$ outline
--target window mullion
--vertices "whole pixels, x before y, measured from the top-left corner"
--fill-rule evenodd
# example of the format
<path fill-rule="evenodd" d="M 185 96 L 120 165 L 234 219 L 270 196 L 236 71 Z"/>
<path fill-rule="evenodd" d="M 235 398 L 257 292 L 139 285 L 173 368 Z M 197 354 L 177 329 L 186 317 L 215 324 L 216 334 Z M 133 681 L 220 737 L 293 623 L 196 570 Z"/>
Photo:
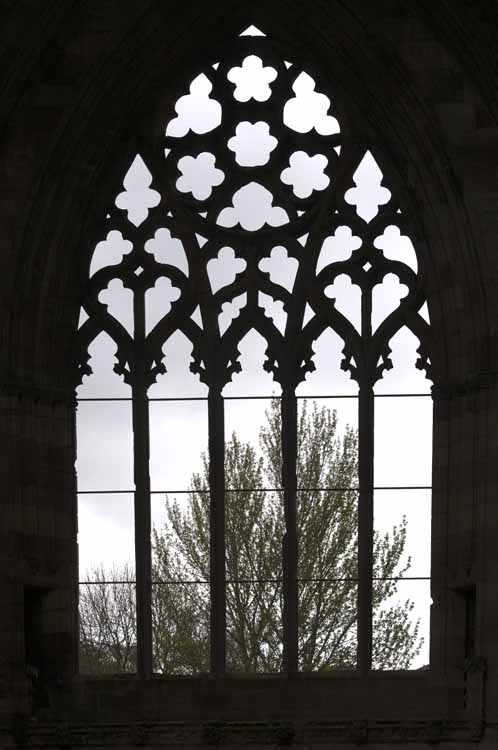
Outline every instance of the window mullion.
<path fill-rule="evenodd" d="M 298 669 L 298 594 L 297 571 L 298 550 L 297 533 L 297 400 L 293 388 L 283 391 L 281 405 L 282 433 L 282 482 L 284 501 L 285 531 L 283 542 L 283 587 L 284 591 L 283 624 L 283 665 L 285 674 L 296 674 Z"/>
<path fill-rule="evenodd" d="M 361 673 L 365 674 L 370 671 L 372 660 L 372 593 L 374 520 L 373 511 L 373 468 L 374 446 L 374 397 L 372 388 L 368 385 L 362 385 L 359 392 L 359 459 L 358 463 L 359 477 L 358 542 L 358 574 L 359 578 L 358 593 L 358 667 Z"/>
<path fill-rule="evenodd" d="M 372 667 L 372 640 L 373 626 L 372 619 L 374 514 L 373 516 L 374 458 L 374 397 L 370 358 L 372 339 L 372 282 L 369 278 L 361 286 L 361 336 L 364 356 L 359 373 L 358 426 L 358 480 L 359 488 L 358 511 L 358 641 L 357 668 L 362 676 L 368 675 Z"/>
<path fill-rule="evenodd" d="M 142 677 L 149 677 L 152 673 L 152 626 L 151 603 L 151 522 L 149 456 L 150 452 L 149 439 L 149 415 L 146 379 L 144 369 L 145 312 L 144 293 L 142 289 L 136 289 L 134 296 L 134 313 L 135 335 L 134 339 L 135 367 L 132 390 L 133 428 L 134 439 L 135 525 L 136 591 L 137 623 L 137 672 Z"/>
<path fill-rule="evenodd" d="M 222 675 L 225 670 L 226 626 L 226 613 L 225 532 L 225 481 L 224 458 L 225 450 L 224 427 L 224 402 L 221 392 L 211 387 L 208 400 L 209 438 L 209 473 L 210 495 L 210 581 L 211 603 L 211 672 L 216 675 Z"/>

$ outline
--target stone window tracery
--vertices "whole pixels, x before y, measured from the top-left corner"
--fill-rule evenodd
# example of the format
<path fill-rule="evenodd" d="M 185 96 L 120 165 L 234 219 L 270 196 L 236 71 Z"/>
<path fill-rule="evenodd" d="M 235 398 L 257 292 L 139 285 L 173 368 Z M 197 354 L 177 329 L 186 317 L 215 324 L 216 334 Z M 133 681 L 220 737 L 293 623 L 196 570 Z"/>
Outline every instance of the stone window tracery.
<path fill-rule="evenodd" d="M 129 663 L 142 675 L 172 670 L 159 659 L 153 623 L 168 616 L 160 592 L 177 585 L 197 622 L 198 671 L 238 671 L 230 660 L 236 635 L 226 606 L 236 594 L 248 596 L 267 585 L 260 599 L 281 624 L 270 632 L 262 628 L 260 661 L 253 671 L 314 671 L 301 630 L 333 589 L 352 621 L 343 668 L 367 673 L 381 662 L 379 632 L 387 632 L 390 609 L 379 605 L 410 580 L 422 582 L 428 602 L 429 550 L 414 561 L 410 577 L 402 564 L 386 578 L 382 547 L 387 517 L 402 530 L 404 512 L 419 516 L 417 530 L 429 541 L 431 468 L 430 331 L 423 286 L 408 222 L 393 185 L 386 181 L 359 124 L 349 129 L 328 83 L 313 77 L 296 61 L 287 61 L 270 37 L 242 35 L 234 49 L 199 73 L 176 102 L 159 149 L 137 154 L 107 215 L 108 231 L 93 253 L 77 339 L 83 383 L 79 392 L 79 491 L 95 524 L 99 506 L 127 516 L 135 551 L 129 622 L 123 623 L 120 638 L 136 631 L 136 651 Z M 279 422 L 281 472 L 272 487 L 257 487 L 275 508 L 282 574 L 266 582 L 259 566 L 253 582 L 227 578 L 226 537 L 244 488 L 227 486 L 227 448 L 232 430 L 244 432 L 262 403 Z M 154 513 L 165 492 L 181 500 L 189 491 L 190 466 L 181 467 L 184 455 L 198 455 L 208 447 L 207 484 L 197 486 L 197 498 L 209 505 L 209 559 L 204 580 L 155 581 L 151 550 Z M 321 399 L 358 433 L 356 480 L 346 485 L 307 487 L 298 444 L 303 408 Z M 350 566 L 338 578 L 313 583 L 314 565 L 300 557 L 302 518 L 309 502 L 318 502 L 340 492 L 354 517 Z M 95 434 L 102 434 L 102 464 L 83 465 L 86 439 L 92 452 Z M 265 375 L 258 382 L 250 376 L 251 366 Z M 97 390 L 92 391 L 99 366 L 102 370 Z M 104 581 L 85 584 L 89 593 Z"/>

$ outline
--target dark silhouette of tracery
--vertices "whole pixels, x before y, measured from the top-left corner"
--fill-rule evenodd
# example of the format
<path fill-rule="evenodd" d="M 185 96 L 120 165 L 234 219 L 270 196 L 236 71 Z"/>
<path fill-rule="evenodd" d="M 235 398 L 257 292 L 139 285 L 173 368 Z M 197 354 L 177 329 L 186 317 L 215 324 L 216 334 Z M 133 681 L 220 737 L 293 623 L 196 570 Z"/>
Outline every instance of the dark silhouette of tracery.
<path fill-rule="evenodd" d="M 142 217 L 132 217 L 127 207 L 126 188 L 115 205 L 107 206 L 107 227 L 119 231 L 134 247 L 119 263 L 101 268 L 89 280 L 82 305 L 88 317 L 78 332 L 78 352 L 81 375 L 90 374 L 88 346 L 104 330 L 117 345 L 115 371 L 131 386 L 133 407 L 138 658 L 138 672 L 143 675 L 152 673 L 149 436 L 148 389 L 168 366 L 161 349 L 171 335 L 180 330 L 193 344 L 191 369 L 208 386 L 211 526 L 211 671 L 217 675 L 225 672 L 225 534 L 224 409 L 222 390 L 240 368 L 239 343 L 250 330 L 257 330 L 267 343 L 265 368 L 281 386 L 282 450 L 282 482 L 286 531 L 282 544 L 284 605 L 283 616 L 284 672 L 291 674 L 298 670 L 298 607 L 296 501 L 297 409 L 296 388 L 313 368 L 313 344 L 326 329 L 332 328 L 344 341 L 342 367 L 359 384 L 358 669 L 364 674 L 371 668 L 372 622 L 374 386 L 391 364 L 389 340 L 405 325 L 420 341 L 418 366 L 429 374 L 430 327 L 419 311 L 426 301 L 419 274 L 409 265 L 387 257 L 374 242 L 390 225 L 410 234 L 393 185 L 388 185 L 385 197 L 371 218 L 362 217 L 354 200 L 355 173 L 368 151 L 368 143 L 345 128 L 329 83 L 308 77 L 295 59 L 287 64 L 270 38 L 243 35 L 218 64 L 215 58 L 196 81 L 210 107 L 196 131 L 183 125 L 181 100 L 162 144 L 139 155 L 152 177 L 142 194 L 150 196 Z M 230 147 L 240 123 L 269 125 L 268 160 L 248 165 Z M 333 105 L 324 109 L 325 128 L 303 121 L 299 130 L 289 125 L 289 113 L 298 99 L 294 87 L 299 77 L 304 90 L 328 95 Z M 372 324 L 372 291 L 391 273 L 408 289 L 407 294 L 375 330 Z M 98 295 L 116 278 L 133 293 L 133 335 L 109 311 Z M 161 277 L 168 279 L 179 294 L 167 314 L 147 333 L 145 295 Z M 361 325 L 358 329 L 325 292 L 344 274 L 361 290 Z M 183 243 L 189 271 L 157 260 L 144 246 L 163 227 Z M 246 264 L 232 282 L 213 292 L 206 265 L 228 246 Z M 275 247 L 283 247 L 298 265 L 292 292 L 274 281 L 260 266 Z M 317 271 L 324 240 L 345 225 L 362 244 L 347 257 L 331 261 Z M 322 170 L 318 185 L 308 191 L 296 189 L 296 178 L 286 174 L 296 153 L 301 164 L 319 155 Z M 235 81 L 233 71 L 254 58 L 262 61 L 264 91 L 255 97 Z M 185 163 L 192 169 L 201 162 L 210 165 L 213 183 L 204 190 L 187 189 Z M 259 293 L 281 302 L 287 317 L 283 332 L 261 306 Z M 223 332 L 218 321 L 223 305 L 243 295 L 244 305 Z M 254 211 L 255 196 L 267 206 L 267 217 Z"/>

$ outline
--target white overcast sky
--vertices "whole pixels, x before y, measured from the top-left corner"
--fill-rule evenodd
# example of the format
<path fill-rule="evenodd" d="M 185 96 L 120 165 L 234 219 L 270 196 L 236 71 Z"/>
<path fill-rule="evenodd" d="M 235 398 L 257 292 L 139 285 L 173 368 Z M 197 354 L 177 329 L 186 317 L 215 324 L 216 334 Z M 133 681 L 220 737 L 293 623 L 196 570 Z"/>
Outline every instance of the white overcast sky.
<path fill-rule="evenodd" d="M 95 493 L 79 495 L 80 581 L 101 562 L 108 570 L 134 558 L 131 403 L 126 401 L 82 402 L 78 405 L 78 490 Z M 376 393 L 424 393 L 426 397 L 376 398 L 375 463 L 375 486 L 430 486 L 432 467 L 432 405 L 429 382 L 415 364 L 418 341 L 406 327 L 391 340 L 393 367 L 376 387 Z M 150 402 L 151 455 L 150 464 L 152 490 L 163 491 L 152 496 L 153 524 L 165 523 L 164 491 L 188 490 L 192 473 L 201 469 L 200 455 L 207 449 L 207 401 Z M 411 576 L 421 577 L 430 575 L 430 490 L 383 490 L 375 491 L 375 528 L 382 534 L 408 517 L 406 555 L 412 558 Z M 357 395 L 356 385 L 340 367 L 342 340 L 329 329 L 315 344 L 315 371 L 298 387 L 297 396 Z M 304 73 L 294 85 L 294 95 L 284 108 L 284 122 L 299 132 L 309 132 L 312 127 L 325 136 L 340 129 L 327 96 L 314 90 L 314 81 Z M 168 370 L 149 391 L 150 397 L 206 397 L 207 389 L 189 370 L 192 346 L 181 333 L 175 333 L 163 348 Z M 267 190 L 250 181 L 221 213 L 218 222 L 228 227 L 238 224 L 252 232 L 267 223 L 276 226 L 286 223 L 285 211 L 276 205 Z M 190 128 L 201 135 L 219 124 L 220 106 L 210 98 L 211 85 L 200 75 L 177 103 L 177 116 L 168 125 L 167 134 L 182 137 Z M 226 397 L 279 394 L 279 387 L 262 368 L 266 343 L 254 330 L 240 343 L 242 370 L 224 390 Z M 103 333 L 90 346 L 94 376 L 86 377 L 78 390 L 79 398 L 130 397 L 130 390 L 112 370 L 116 345 Z M 227 143 L 239 165 L 266 164 L 277 141 L 266 123 L 241 123 Z M 369 221 L 390 195 L 381 183 L 382 173 L 371 155 L 367 153 L 355 175 L 355 183 L 345 197 Z M 124 190 L 115 201 L 137 225 L 157 201 L 147 166 L 137 157 L 124 180 Z M 210 154 L 202 154 L 196 159 L 185 157 L 180 165 L 182 173 L 176 188 L 199 198 L 207 197 L 225 177 Z M 240 101 L 269 99 L 275 72 L 253 56 L 228 73 Z M 329 180 L 323 173 L 326 157 L 295 153 L 281 177 L 302 198 L 327 186 Z M 241 439 L 256 444 L 268 401 L 225 401 L 227 439 L 235 429 Z M 415 666 L 428 663 L 429 581 L 400 582 L 396 599 L 414 601 L 426 644 Z M 213 292 L 232 282 L 245 266 L 236 249 L 226 247 L 209 263 L 208 272 Z M 324 241 L 316 272 L 333 261 L 347 259 L 361 244 L 348 227 L 341 227 Z M 168 229 L 160 229 L 145 246 L 159 260 L 188 272 L 188 263 L 181 242 L 172 238 Z M 374 329 L 394 309 L 407 290 L 391 274 L 374 290 L 373 309 Z M 166 314 L 179 294 L 168 279 L 160 279 L 145 301 L 148 331 Z M 112 314 L 132 333 L 132 292 L 115 279 L 100 296 Z M 343 275 L 326 292 L 359 330 L 360 290 Z M 112 229 L 96 247 L 89 272 L 119 262 L 133 247 Z M 389 258 L 401 260 L 417 271 L 416 255 L 410 240 L 392 226 L 375 243 Z M 291 292 L 297 263 L 278 245 L 260 267 Z M 347 424 L 357 426 L 357 398 L 319 399 L 319 403 L 337 410 L 341 432 Z M 281 304 L 264 295 L 258 302 L 282 330 L 286 320 Z M 227 328 L 244 304 L 243 296 L 220 310 L 220 328 Z M 127 490 L 129 494 L 98 494 L 98 490 Z"/>

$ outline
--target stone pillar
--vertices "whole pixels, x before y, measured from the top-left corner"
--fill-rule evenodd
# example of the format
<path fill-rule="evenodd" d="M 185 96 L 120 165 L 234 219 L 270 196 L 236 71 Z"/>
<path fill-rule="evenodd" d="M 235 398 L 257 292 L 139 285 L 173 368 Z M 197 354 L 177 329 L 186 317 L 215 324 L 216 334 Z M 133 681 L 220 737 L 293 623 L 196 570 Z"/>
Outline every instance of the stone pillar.
<path fill-rule="evenodd" d="M 29 713 L 33 706 L 52 703 L 58 686 L 75 672 L 77 661 L 77 524 L 74 459 L 75 455 L 74 424 L 74 405 L 70 398 L 57 400 L 49 395 L 18 388 L 0 396 L 0 430 L 1 434 L 0 469 L 3 490 L 0 502 L 0 566 L 4 574 L 0 586 L 2 616 L 0 623 L 0 715 Z"/>

